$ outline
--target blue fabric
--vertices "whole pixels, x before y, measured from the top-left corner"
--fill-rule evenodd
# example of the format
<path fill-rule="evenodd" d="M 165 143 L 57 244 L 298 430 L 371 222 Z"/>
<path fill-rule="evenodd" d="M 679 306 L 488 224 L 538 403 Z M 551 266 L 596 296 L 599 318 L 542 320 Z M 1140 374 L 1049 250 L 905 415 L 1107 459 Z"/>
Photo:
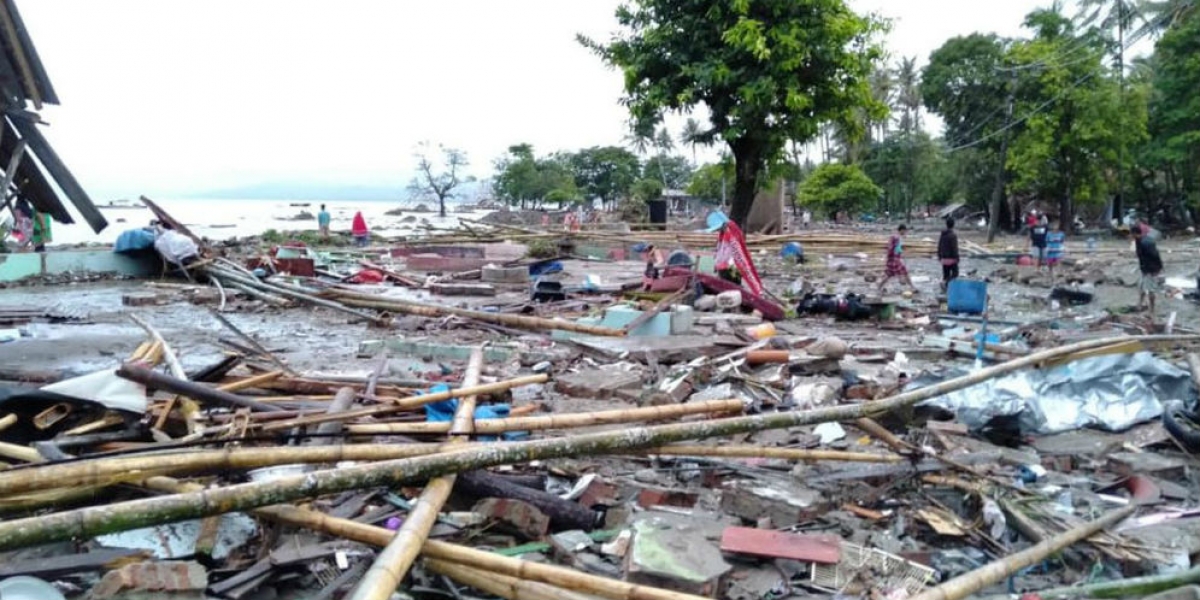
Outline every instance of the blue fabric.
<path fill-rule="evenodd" d="M 155 237 L 154 233 L 147 229 L 139 229 L 123 231 L 117 239 L 112 250 L 116 253 L 129 253 L 147 249 L 153 248 Z"/>
<path fill-rule="evenodd" d="M 329 226 L 331 221 L 331 216 L 329 212 L 325 211 L 320 211 L 317 218 L 319 226 Z"/>
<path fill-rule="evenodd" d="M 458 399 L 452 398 L 425 405 L 425 410 L 427 422 L 451 422 L 458 407 Z M 492 405 L 477 406 L 474 412 L 474 420 L 498 419 L 507 417 L 510 413 L 512 407 L 507 404 L 496 404 Z M 528 432 L 505 432 L 502 437 L 506 440 L 510 441 L 522 439 L 528 437 Z M 436 393 L 450 391 L 450 387 L 445 384 L 438 384 L 430 388 L 427 393 Z M 496 441 L 496 436 L 479 436 L 480 441 Z M 422 392 L 417 395 L 424 395 Z"/>
<path fill-rule="evenodd" d="M 800 243 L 796 242 L 788 242 L 781 249 L 781 258 L 798 257 L 804 257 L 804 252 Z"/>
<path fill-rule="evenodd" d="M 706 219 L 707 231 L 710 232 L 715 232 L 721 229 L 729 220 L 727 216 L 723 212 L 714 210 L 715 211 L 710 212 Z"/>
<path fill-rule="evenodd" d="M 564 267 L 560 261 L 549 261 L 530 265 L 529 270 L 530 277 L 535 277 L 546 274 L 562 272 Z"/>

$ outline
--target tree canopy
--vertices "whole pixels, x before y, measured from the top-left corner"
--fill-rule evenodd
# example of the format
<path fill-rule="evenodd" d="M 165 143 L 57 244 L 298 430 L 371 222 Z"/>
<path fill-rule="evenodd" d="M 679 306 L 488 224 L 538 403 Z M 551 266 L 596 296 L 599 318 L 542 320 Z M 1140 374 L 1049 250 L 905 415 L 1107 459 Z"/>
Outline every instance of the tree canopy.
<path fill-rule="evenodd" d="M 798 192 L 798 200 L 801 205 L 831 217 L 842 210 L 853 214 L 873 207 L 883 193 L 882 189 L 878 186 L 857 166 L 834 163 L 826 163 L 816 168 L 800 186 Z"/>
<path fill-rule="evenodd" d="M 666 112 L 686 112 L 700 104 L 707 108 L 711 126 L 691 138 L 707 144 L 722 140 L 728 145 L 737 164 L 731 219 L 744 225 L 759 184 L 759 176 L 769 163 L 779 159 L 788 140 L 806 142 L 816 137 L 822 122 L 835 121 L 861 135 L 860 110 L 878 118 L 888 109 L 872 97 L 869 78 L 882 52 L 874 38 L 882 25 L 871 18 L 856 15 L 843 0 L 737 0 L 725 3 L 706 0 L 632 0 L 617 9 L 617 20 L 624 30 L 605 45 L 580 36 L 580 41 L 624 75 L 625 100 L 635 131 L 652 132 Z"/>

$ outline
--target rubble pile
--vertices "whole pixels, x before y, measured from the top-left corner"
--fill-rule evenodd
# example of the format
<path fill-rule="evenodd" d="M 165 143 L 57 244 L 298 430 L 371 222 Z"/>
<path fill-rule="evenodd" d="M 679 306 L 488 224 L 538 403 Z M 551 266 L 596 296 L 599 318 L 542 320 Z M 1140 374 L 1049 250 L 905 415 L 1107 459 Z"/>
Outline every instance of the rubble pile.
<path fill-rule="evenodd" d="M 1066 304 L 1050 317 L 989 310 L 948 312 L 953 301 L 934 292 L 893 296 L 869 292 L 878 260 L 854 255 L 883 241 L 831 243 L 802 264 L 794 255 L 736 254 L 742 283 L 721 277 L 708 250 L 696 250 L 690 262 L 583 261 L 575 248 L 553 259 L 526 259 L 493 249 L 439 248 L 340 256 L 291 245 L 237 258 L 206 248 L 183 268 L 192 282 L 135 286 L 122 294 L 124 314 L 144 335 L 101 369 L 4 387 L 0 403 L 0 552 L 0 599 L 9 585 L 40 598 L 460 598 L 763 599 L 829 597 L 948 599 L 1033 593 L 1043 598 L 1143 596 L 1200 582 L 1200 490 L 1195 406 L 1200 336 L 1179 322 L 1167 326 L 1134 314 L 1094 314 Z M 318 356 L 304 367 L 282 346 L 310 324 L 356 333 L 358 348 Z M 203 354 L 158 310 L 206 322 L 223 353 Z M 10 311 L 13 326 L 79 328 L 103 316 L 49 319 L 59 313 L 24 308 Z M 288 323 L 276 339 L 246 331 L 253 322 Z"/>

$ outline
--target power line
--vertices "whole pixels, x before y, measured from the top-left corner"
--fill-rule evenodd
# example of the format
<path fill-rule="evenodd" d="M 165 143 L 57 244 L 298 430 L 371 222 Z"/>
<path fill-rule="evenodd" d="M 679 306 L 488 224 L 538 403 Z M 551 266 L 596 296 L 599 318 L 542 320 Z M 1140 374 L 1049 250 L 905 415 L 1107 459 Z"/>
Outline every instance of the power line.
<path fill-rule="evenodd" d="M 1021 118 L 972 142 L 947 149 L 948 153 L 969 148 L 978 145 L 1027 121 L 1041 112 L 1050 105 L 1062 99 L 1065 95 L 1096 75 L 1089 72 L 1074 82 L 1065 90 L 1053 98 L 1049 99 Z"/>

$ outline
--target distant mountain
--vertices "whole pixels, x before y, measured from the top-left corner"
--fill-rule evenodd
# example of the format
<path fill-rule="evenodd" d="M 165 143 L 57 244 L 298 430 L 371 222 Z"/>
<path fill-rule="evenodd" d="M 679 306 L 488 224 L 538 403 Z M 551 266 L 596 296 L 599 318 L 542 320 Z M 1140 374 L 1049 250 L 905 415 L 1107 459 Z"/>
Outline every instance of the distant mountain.
<path fill-rule="evenodd" d="M 308 201 L 329 200 L 379 201 L 402 201 L 407 199 L 409 195 L 405 185 L 384 185 L 313 183 L 287 183 L 265 182 L 220 189 L 204 190 L 183 194 L 187 198 L 222 199 L 304 200 Z"/>
<path fill-rule="evenodd" d="M 264 182 L 220 189 L 203 190 L 179 195 L 184 198 L 211 199 L 245 199 L 317 201 L 324 200 L 379 201 L 407 202 L 414 199 L 407 184 L 353 184 L 319 183 Z M 477 181 L 462 184 L 452 202 L 474 202 L 480 190 Z"/>

